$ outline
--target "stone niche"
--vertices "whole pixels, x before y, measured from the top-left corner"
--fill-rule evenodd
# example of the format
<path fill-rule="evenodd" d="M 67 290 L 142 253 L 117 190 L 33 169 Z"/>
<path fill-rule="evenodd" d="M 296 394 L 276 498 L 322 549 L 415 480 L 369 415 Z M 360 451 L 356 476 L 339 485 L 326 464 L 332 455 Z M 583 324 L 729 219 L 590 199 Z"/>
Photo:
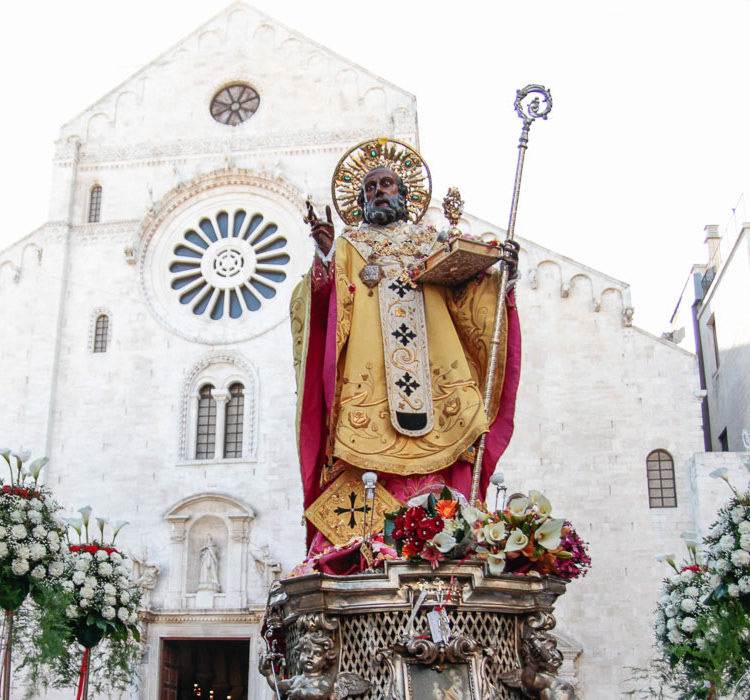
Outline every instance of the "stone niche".
<path fill-rule="evenodd" d="M 172 609 L 238 609 L 248 605 L 248 546 L 250 525 L 255 516 L 251 507 L 226 494 L 204 493 L 181 500 L 167 511 L 165 519 L 171 528 L 166 607 Z"/>

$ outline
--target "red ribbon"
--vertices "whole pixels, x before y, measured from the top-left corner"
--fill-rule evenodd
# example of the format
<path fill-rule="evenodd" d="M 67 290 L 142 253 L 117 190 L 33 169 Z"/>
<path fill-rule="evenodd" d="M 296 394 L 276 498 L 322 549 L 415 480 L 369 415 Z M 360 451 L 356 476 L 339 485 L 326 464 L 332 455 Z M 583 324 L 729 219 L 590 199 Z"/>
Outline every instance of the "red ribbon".
<path fill-rule="evenodd" d="M 86 674 L 90 652 L 90 648 L 87 647 L 85 650 L 82 661 L 81 668 L 79 674 L 79 680 L 77 693 L 76 700 L 80 700 L 83 692 L 84 681 Z"/>

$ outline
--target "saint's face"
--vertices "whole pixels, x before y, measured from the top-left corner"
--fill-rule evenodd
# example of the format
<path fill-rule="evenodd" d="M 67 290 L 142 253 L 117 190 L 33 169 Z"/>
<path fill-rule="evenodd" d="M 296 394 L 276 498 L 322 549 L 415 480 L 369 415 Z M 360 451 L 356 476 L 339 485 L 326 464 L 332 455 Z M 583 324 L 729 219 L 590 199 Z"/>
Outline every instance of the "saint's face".
<path fill-rule="evenodd" d="M 363 189 L 366 202 L 371 203 L 378 207 L 388 203 L 387 197 L 398 196 L 398 180 L 396 174 L 388 168 L 379 168 L 369 172 L 365 177 L 363 181 Z"/>

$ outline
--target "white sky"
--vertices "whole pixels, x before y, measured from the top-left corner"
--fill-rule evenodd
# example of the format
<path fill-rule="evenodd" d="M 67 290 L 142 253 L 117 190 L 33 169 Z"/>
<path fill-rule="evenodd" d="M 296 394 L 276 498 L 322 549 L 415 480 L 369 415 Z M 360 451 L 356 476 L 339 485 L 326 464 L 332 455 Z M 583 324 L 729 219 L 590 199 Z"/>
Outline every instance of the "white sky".
<path fill-rule="evenodd" d="M 703 225 L 716 224 L 733 232 L 732 207 L 738 221 L 750 219 L 750 95 L 747 38 L 750 21 L 750 0 L 637 0 L 614 4 L 605 0 L 465 1 L 382 0 L 372 3 L 337 0 L 256 0 L 252 5 L 417 96 L 422 151 L 437 181 L 460 187 L 468 211 L 505 227 L 507 222 L 521 121 L 512 109 L 516 89 L 535 82 L 551 88 L 555 105 L 548 121 L 533 125 L 521 197 L 516 233 L 632 284 L 636 324 L 658 334 L 664 330 L 692 263 L 704 261 Z M 2 187 L 5 224 L 0 230 L 0 250 L 46 221 L 53 144 L 60 126 L 225 7 L 228 0 L 49 0 L 4 3 L 0 15 L 0 62 L 5 93 L 0 118 L 3 147 Z"/>

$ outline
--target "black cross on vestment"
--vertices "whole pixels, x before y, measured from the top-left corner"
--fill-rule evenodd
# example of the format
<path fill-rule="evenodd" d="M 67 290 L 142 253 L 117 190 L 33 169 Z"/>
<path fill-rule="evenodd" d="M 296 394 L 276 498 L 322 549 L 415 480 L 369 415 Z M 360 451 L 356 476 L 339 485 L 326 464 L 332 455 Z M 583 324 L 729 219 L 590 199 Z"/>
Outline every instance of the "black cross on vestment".
<path fill-rule="evenodd" d="M 407 396 L 407 397 L 411 396 L 411 393 L 421 386 L 407 371 L 395 384 L 400 387 Z"/>
<path fill-rule="evenodd" d="M 358 508 L 355 507 L 357 497 L 356 493 L 352 491 L 349 496 L 351 504 L 350 508 L 341 507 L 341 506 L 334 509 L 334 513 L 341 515 L 348 513 L 350 514 L 349 525 L 350 529 L 354 529 L 356 525 L 355 513 L 360 512 L 365 514 L 371 510 L 370 506 L 365 506 Z"/>
<path fill-rule="evenodd" d="M 412 291 L 411 285 L 400 280 L 396 279 L 390 284 L 388 288 L 395 292 L 402 300 L 405 296 Z"/>
<path fill-rule="evenodd" d="M 400 327 L 391 333 L 397 340 L 401 342 L 404 347 L 408 346 L 409 343 L 415 338 L 416 338 L 416 334 L 403 322 Z"/>

